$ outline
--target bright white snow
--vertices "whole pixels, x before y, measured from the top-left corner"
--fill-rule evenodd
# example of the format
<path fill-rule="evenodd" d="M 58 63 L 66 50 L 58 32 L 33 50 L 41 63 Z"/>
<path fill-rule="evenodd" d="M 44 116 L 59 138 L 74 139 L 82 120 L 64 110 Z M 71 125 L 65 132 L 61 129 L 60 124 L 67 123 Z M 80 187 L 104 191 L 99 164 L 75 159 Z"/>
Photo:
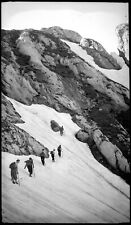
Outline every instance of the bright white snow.
<path fill-rule="evenodd" d="M 15 124 L 27 132 L 51 150 L 61 144 L 63 149 L 62 158 L 58 158 L 57 151 L 56 152 L 56 162 L 52 162 L 50 158 L 46 159 L 46 165 L 45 167 L 41 164 L 40 157 L 31 155 L 34 161 L 35 167 L 35 171 L 33 177 L 29 177 L 28 174 L 27 169 L 24 170 L 25 160 L 29 158 L 29 156 L 18 156 L 6 152 L 2 152 L 2 204 L 3 222 L 18 223 L 83 223 L 109 223 L 130 222 L 130 209 L 129 205 L 130 201 L 129 186 L 119 177 L 113 174 L 107 169 L 96 161 L 92 155 L 88 146 L 84 143 L 79 142 L 73 135 L 80 129 L 71 119 L 70 114 L 59 113 L 53 109 L 43 105 L 36 105 L 26 106 L 12 99 L 8 98 L 12 103 L 16 110 L 22 117 L 26 124 Z M 19 168 L 20 186 L 11 182 L 9 164 L 18 158 L 20 159 Z M 64 126 L 65 133 L 62 137 L 58 132 L 53 132 L 50 126 L 50 119 L 56 120 L 59 124 Z"/>
<path fill-rule="evenodd" d="M 129 69 L 126 65 L 125 63 L 123 67 L 121 68 L 123 69 L 118 70 L 114 70 L 104 69 L 100 67 L 96 64 L 95 63 L 93 57 L 91 57 L 91 56 L 87 54 L 86 50 L 82 49 L 82 47 L 78 44 L 63 40 L 64 39 L 60 39 L 64 42 L 70 47 L 73 52 L 74 52 L 83 59 L 91 65 L 101 72 L 110 79 L 116 82 L 121 84 L 129 89 Z"/>

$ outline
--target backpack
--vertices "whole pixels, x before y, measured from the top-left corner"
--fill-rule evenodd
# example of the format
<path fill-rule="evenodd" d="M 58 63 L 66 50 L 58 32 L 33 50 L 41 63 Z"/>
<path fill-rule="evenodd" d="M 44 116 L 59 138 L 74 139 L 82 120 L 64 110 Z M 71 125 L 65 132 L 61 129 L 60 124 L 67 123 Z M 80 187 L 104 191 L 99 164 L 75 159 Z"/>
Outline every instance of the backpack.
<path fill-rule="evenodd" d="M 26 160 L 25 162 L 27 166 L 33 165 L 33 160 Z"/>
<path fill-rule="evenodd" d="M 10 164 L 9 167 L 11 169 L 16 169 L 16 165 L 15 162 L 14 162 Z"/>
<path fill-rule="evenodd" d="M 51 122 L 51 127 L 53 131 L 58 132 L 60 130 L 60 126 L 59 125 L 56 121 L 52 120 L 51 120 L 50 124 Z"/>

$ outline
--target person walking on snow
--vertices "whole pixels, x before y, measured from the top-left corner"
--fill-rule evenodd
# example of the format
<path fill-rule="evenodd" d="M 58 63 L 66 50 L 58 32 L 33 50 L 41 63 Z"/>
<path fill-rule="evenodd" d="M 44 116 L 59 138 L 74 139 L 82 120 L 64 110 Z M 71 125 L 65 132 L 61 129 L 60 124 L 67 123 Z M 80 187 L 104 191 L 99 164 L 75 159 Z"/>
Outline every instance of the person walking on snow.
<path fill-rule="evenodd" d="M 62 137 L 64 130 L 63 125 L 61 128 L 60 126 L 60 134 Z"/>
<path fill-rule="evenodd" d="M 24 170 L 27 166 L 28 169 L 29 175 L 31 177 L 33 172 L 34 166 L 33 160 L 30 156 L 29 160 L 27 160 L 25 161 L 26 165 L 25 164 Z"/>
<path fill-rule="evenodd" d="M 57 149 L 59 157 L 61 157 L 61 155 L 62 149 L 60 144 Z"/>
<path fill-rule="evenodd" d="M 18 159 L 17 158 L 16 162 L 12 162 L 9 166 L 9 167 L 11 170 L 11 179 L 14 184 L 16 184 L 14 183 L 18 184 L 18 163 L 21 161 Z"/>
<path fill-rule="evenodd" d="M 42 164 L 45 165 L 45 156 L 44 149 L 42 149 L 42 151 L 40 155 Z"/>
<path fill-rule="evenodd" d="M 55 161 L 55 149 L 54 149 L 50 152 L 52 159 L 52 161 Z"/>

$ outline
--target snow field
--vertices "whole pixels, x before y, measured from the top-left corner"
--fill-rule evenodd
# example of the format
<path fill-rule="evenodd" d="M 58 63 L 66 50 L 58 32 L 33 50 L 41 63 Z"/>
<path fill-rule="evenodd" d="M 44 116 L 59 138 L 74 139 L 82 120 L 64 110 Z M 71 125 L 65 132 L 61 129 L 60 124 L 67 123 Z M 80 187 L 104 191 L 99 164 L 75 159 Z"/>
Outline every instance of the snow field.
<path fill-rule="evenodd" d="M 59 158 L 56 150 L 56 162 L 52 162 L 50 158 L 46 159 L 46 167 L 41 164 L 40 156 L 29 155 L 34 159 L 35 170 L 33 177 L 29 177 L 27 169 L 24 169 L 25 161 L 30 157 L 24 155 L 18 156 L 6 152 L 2 152 L 2 196 L 3 218 L 3 222 L 42 223 L 58 223 L 62 222 L 66 223 L 70 222 L 75 223 L 79 223 L 83 222 L 92 223 L 129 222 L 130 218 L 129 217 L 129 186 L 119 177 L 113 174 L 95 160 L 87 144 L 79 142 L 73 135 L 80 129 L 71 119 L 70 114 L 60 113 L 49 107 L 42 105 L 35 105 L 27 106 L 7 97 L 13 105 L 16 110 L 25 122 L 24 124 L 15 124 L 30 134 L 50 150 L 55 149 L 61 144 L 63 150 L 62 157 Z M 20 186 L 12 183 L 10 179 L 10 173 L 9 164 L 18 158 L 20 159 L 19 168 Z M 53 132 L 50 126 L 50 120 L 53 119 L 65 128 L 64 136 L 60 136 L 59 132 Z"/>

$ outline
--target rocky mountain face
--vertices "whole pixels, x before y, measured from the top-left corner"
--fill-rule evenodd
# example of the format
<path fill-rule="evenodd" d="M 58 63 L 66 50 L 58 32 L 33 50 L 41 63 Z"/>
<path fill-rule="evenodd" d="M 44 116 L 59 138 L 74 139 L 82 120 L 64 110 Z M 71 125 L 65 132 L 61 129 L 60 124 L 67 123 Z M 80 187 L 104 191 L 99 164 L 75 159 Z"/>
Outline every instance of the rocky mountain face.
<path fill-rule="evenodd" d="M 42 28 L 41 30 L 46 33 L 50 34 L 56 37 L 66 40 L 76 43 L 80 43 L 80 41 L 82 38 L 82 36 L 76 32 L 71 30 L 63 29 L 61 27 L 55 26 L 54 27 L 46 28 Z"/>
<path fill-rule="evenodd" d="M 42 150 L 43 146 L 27 133 L 16 126 L 14 123 L 23 122 L 20 117 L 15 111 L 10 102 L 6 99 L 5 95 L 27 105 L 36 104 L 44 104 L 53 108 L 60 112 L 65 112 L 70 113 L 73 121 L 79 125 L 81 129 L 79 134 L 76 134 L 76 138 L 88 144 L 94 156 L 99 162 L 124 178 L 130 173 L 130 163 L 129 116 L 129 90 L 123 86 L 109 79 L 73 52 L 68 45 L 61 40 L 62 39 L 73 41 L 76 43 L 80 42 L 81 36 L 73 31 L 66 30 L 56 27 L 39 30 L 28 29 L 24 30 L 12 30 L 10 31 L 2 30 L 2 60 L 1 58 L 2 77 L 2 151 L 8 151 L 17 154 L 37 154 L 36 149 Z M 97 141 L 94 133 L 97 128 L 103 135 L 107 137 L 108 141 L 117 146 L 122 156 L 126 161 L 118 160 L 122 166 L 124 162 L 124 171 L 119 165 L 117 168 L 111 164 L 113 154 L 106 158 Z M 107 54 L 103 47 L 96 42 L 92 42 L 94 47 L 90 48 L 90 52 L 102 52 L 100 61 L 104 63 L 108 59 Z M 119 69 L 118 64 L 111 59 L 107 62 L 114 68 Z"/>
<path fill-rule="evenodd" d="M 125 23 L 123 24 L 121 24 L 116 27 L 116 32 L 118 39 L 118 47 L 119 55 L 124 59 L 125 63 L 129 66 L 129 25 Z"/>
<path fill-rule="evenodd" d="M 2 140 L 2 151 L 9 152 L 13 154 L 19 155 L 24 154 L 24 155 L 35 154 L 35 155 L 40 154 L 41 150 L 46 146 L 44 146 L 40 143 L 37 141 L 26 132 L 15 125 L 15 124 L 19 123 L 23 123 L 25 122 L 21 120 L 20 116 L 15 110 L 11 102 L 7 100 L 7 99 L 2 93 L 2 113 L 1 117 L 2 127 L 2 136 L 1 134 Z"/>
<path fill-rule="evenodd" d="M 121 67 L 120 65 L 115 58 L 106 51 L 101 44 L 96 41 L 92 39 L 82 38 L 80 42 L 80 46 L 87 51 L 87 54 L 92 56 L 94 60 L 94 61 L 99 67 L 107 69 L 114 69 L 118 70 L 122 68 Z"/>

